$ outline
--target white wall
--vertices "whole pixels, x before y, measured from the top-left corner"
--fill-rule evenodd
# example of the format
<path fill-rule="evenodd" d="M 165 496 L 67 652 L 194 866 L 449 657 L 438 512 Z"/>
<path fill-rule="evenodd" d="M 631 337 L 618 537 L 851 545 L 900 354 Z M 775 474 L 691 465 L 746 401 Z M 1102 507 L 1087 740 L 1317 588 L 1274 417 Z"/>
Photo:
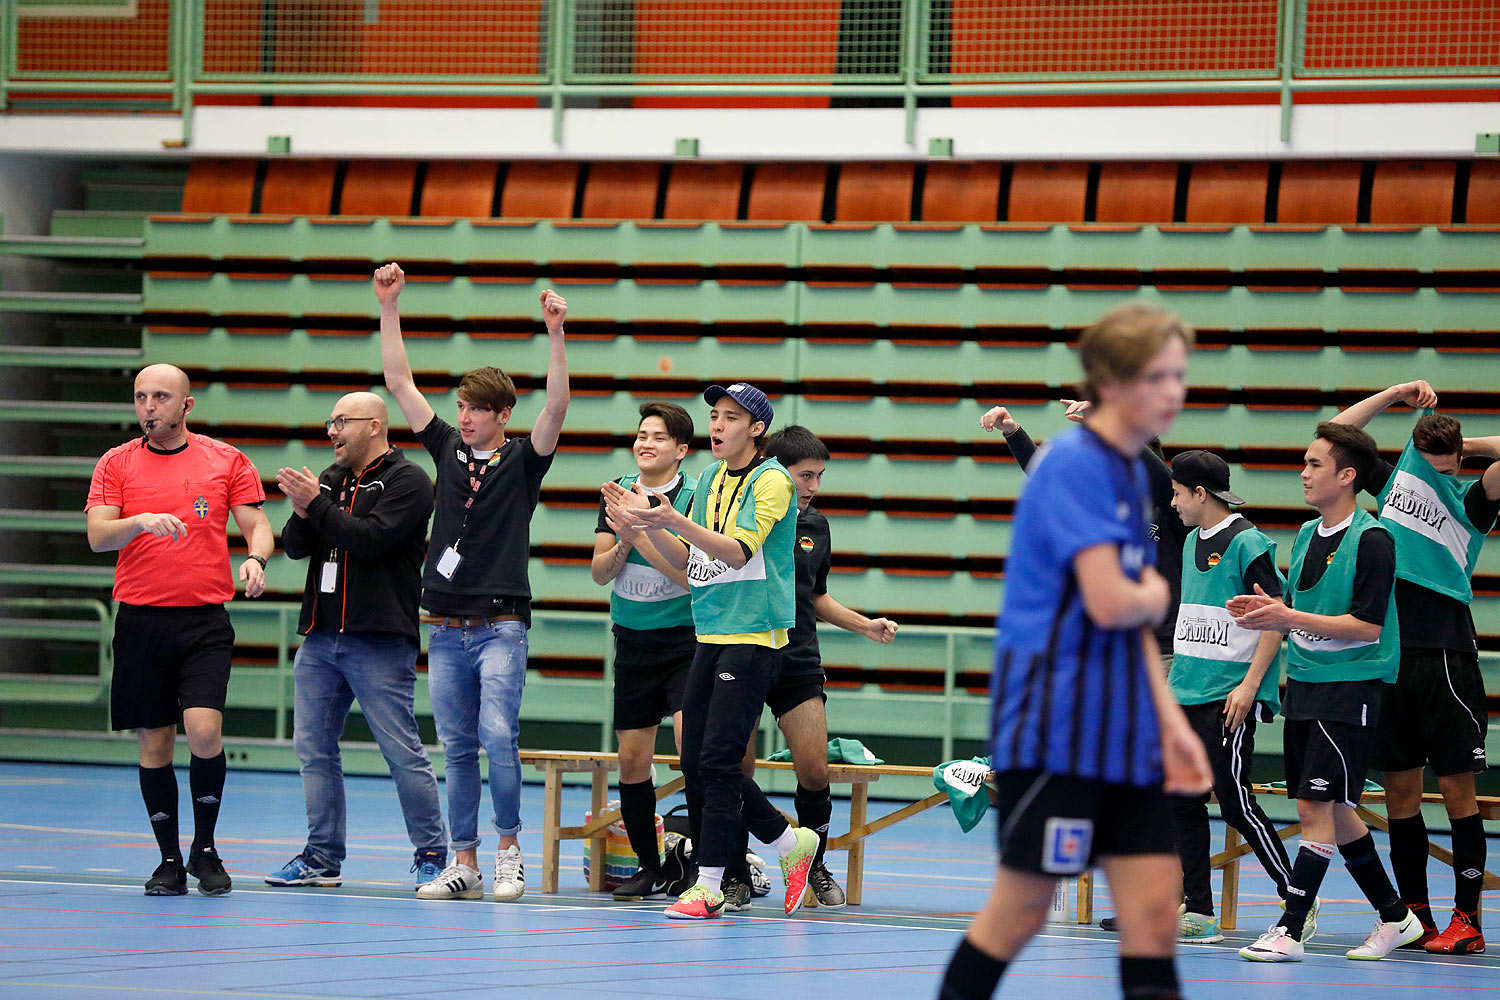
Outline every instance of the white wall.
<path fill-rule="evenodd" d="M 1459 103 L 1304 105 L 1294 110 L 1292 142 L 1280 142 L 1280 109 L 1273 105 L 1247 106 L 921 109 L 915 144 L 905 143 L 904 113 L 898 109 L 569 109 L 561 143 L 552 142 L 551 112 L 545 109 L 480 109 L 201 107 L 194 113 L 190 146 L 176 150 L 163 144 L 182 137 L 181 118 L 161 115 L 70 116 L 0 115 L 0 151 L 160 156 L 264 154 L 268 136 L 290 135 L 295 155 L 611 159 L 672 157 L 677 137 L 698 137 L 701 157 L 717 159 L 895 159 L 926 156 L 929 137 L 953 137 L 957 157 L 1019 159 L 1412 157 L 1473 155 L 1477 132 L 1500 132 L 1500 107 L 1492 103 Z"/>

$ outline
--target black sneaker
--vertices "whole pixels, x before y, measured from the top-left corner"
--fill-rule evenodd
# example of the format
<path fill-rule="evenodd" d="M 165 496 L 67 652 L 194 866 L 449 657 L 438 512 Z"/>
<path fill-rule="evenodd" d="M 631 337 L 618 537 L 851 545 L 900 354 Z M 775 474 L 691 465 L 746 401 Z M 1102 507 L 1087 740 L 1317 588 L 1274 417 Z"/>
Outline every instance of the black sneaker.
<path fill-rule="evenodd" d="M 199 892 L 206 896 L 218 896 L 230 893 L 232 886 L 232 882 L 213 846 L 191 853 L 186 870 L 197 879 Z"/>
<path fill-rule="evenodd" d="M 808 882 L 820 907 L 832 909 L 845 907 L 847 900 L 844 892 L 824 864 L 818 863 L 810 868 Z"/>
<path fill-rule="evenodd" d="M 721 888 L 724 898 L 724 909 L 728 911 L 742 911 L 751 908 L 751 888 L 748 882 L 737 876 L 725 876 L 721 884 Z"/>
<path fill-rule="evenodd" d="M 170 896 L 183 895 L 187 893 L 185 868 L 179 859 L 173 858 L 163 860 L 145 885 L 145 896 Z"/>
<path fill-rule="evenodd" d="M 670 881 L 660 869 L 649 869 L 641 867 L 633 876 L 613 890 L 613 899 L 617 901 L 634 901 L 657 898 L 667 895 L 667 888 Z"/>
<path fill-rule="evenodd" d="M 665 881 L 664 894 L 671 897 L 679 897 L 698 881 L 698 867 L 689 849 L 688 839 L 669 832 L 667 836 L 667 846 L 661 871 Z"/>

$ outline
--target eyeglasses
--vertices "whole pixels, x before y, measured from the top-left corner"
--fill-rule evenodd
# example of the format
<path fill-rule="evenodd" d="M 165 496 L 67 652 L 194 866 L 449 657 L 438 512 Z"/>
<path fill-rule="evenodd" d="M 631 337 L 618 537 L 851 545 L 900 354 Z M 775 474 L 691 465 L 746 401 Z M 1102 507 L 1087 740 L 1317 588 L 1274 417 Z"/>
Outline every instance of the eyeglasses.
<path fill-rule="evenodd" d="M 350 417 L 340 416 L 325 421 L 325 431 L 330 430 L 344 431 L 348 421 L 366 421 L 378 419 L 379 418 L 357 417 Z"/>

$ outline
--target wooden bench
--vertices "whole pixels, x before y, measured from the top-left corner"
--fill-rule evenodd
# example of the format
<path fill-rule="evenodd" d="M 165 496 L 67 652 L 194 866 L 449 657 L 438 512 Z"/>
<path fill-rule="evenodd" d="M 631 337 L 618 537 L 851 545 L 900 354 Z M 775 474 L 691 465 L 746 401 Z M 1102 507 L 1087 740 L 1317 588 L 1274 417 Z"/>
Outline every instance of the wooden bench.
<path fill-rule="evenodd" d="M 542 892 L 558 892 L 560 847 L 563 840 L 590 840 L 592 856 L 597 859 L 605 856 L 607 828 L 622 817 L 618 809 L 606 810 L 611 772 L 618 769 L 617 754 L 596 752 L 521 751 L 520 760 L 541 770 L 544 776 Z M 848 851 L 848 871 L 845 889 L 848 903 L 858 905 L 862 898 L 865 839 L 870 835 L 947 801 L 947 793 L 937 792 L 872 820 L 868 819 L 868 785 L 883 776 L 931 778 L 931 768 L 888 765 L 863 765 L 829 762 L 829 783 L 851 785 L 849 832 L 829 838 L 828 849 Z M 562 775 L 571 773 L 591 775 L 591 821 L 581 826 L 563 826 L 561 812 Z M 658 802 L 682 789 L 684 780 L 680 775 L 656 788 Z M 602 890 L 603 864 L 593 864 L 590 870 L 589 887 L 592 892 Z M 757 760 L 757 770 L 792 770 L 791 762 Z M 680 759 L 674 756 L 656 756 L 655 763 L 672 770 L 680 770 Z M 809 892 L 804 905 L 816 906 L 814 895 Z"/>
<path fill-rule="evenodd" d="M 1253 851 L 1234 828 L 1226 825 L 1225 849 L 1211 858 L 1211 868 L 1223 871 L 1222 890 L 1219 914 L 1222 928 L 1229 931 L 1237 928 L 1240 859 Z M 1356 812 L 1369 827 L 1388 832 L 1388 818 L 1368 808 L 1368 804 L 1385 802 L 1385 791 L 1365 791 Z M 1093 923 L 1092 891 L 1094 875 L 1090 872 L 1078 877 L 1077 924 Z M 1500 796 L 1478 796 L 1479 814 L 1483 820 L 1500 820 Z M 1429 842 L 1428 855 L 1450 865 L 1454 862 L 1451 851 Z M 1257 784 L 1252 787 L 1255 794 L 1285 796 L 1286 788 Z M 1279 838 L 1286 840 L 1300 833 L 1300 822 L 1293 822 L 1277 830 Z M 1500 877 L 1486 870 L 1482 886 L 1486 890 L 1500 889 Z M 1439 793 L 1424 793 L 1423 803 L 1439 803 L 1443 801 Z"/>

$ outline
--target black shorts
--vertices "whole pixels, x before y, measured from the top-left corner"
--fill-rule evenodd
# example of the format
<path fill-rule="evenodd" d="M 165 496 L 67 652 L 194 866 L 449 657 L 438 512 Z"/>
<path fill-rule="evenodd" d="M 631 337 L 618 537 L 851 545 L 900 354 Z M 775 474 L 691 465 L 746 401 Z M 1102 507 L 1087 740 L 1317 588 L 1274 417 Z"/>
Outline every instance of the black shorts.
<path fill-rule="evenodd" d="M 1487 766 L 1485 753 L 1488 719 L 1486 695 L 1476 653 L 1441 649 L 1403 648 L 1397 683 L 1386 686 L 1372 767 L 1384 771 L 1405 771 L 1430 765 L 1437 776 L 1484 772 Z"/>
<path fill-rule="evenodd" d="M 1340 803 L 1353 807 L 1360 801 L 1376 737 L 1375 727 L 1320 720 L 1286 720 L 1283 737 L 1288 798 Z"/>
<path fill-rule="evenodd" d="M 821 698 L 826 705 L 827 698 L 824 689 L 824 678 L 821 672 L 809 673 L 782 674 L 766 695 L 766 704 L 778 720 L 796 707 L 815 698 Z"/>
<path fill-rule="evenodd" d="M 1032 874 L 1066 876 L 1081 874 L 1102 857 L 1153 855 L 1175 855 L 1175 821 L 1171 801 L 1160 786 L 1138 787 L 1023 769 L 998 773 L 994 778 L 998 801 L 1000 862 L 1004 867 Z"/>
<path fill-rule="evenodd" d="M 115 730 L 176 726 L 184 708 L 208 708 L 224 711 L 235 636 L 226 608 L 221 605 L 186 607 L 157 607 L 120 604 L 116 617 L 113 641 L 114 667 L 111 685 L 111 725 Z"/>
<path fill-rule="evenodd" d="M 618 730 L 646 729 L 659 725 L 663 720 L 681 710 L 689 671 L 698 644 L 689 630 L 685 641 L 661 646 L 640 644 L 616 635 L 614 670 L 614 727 Z"/>

